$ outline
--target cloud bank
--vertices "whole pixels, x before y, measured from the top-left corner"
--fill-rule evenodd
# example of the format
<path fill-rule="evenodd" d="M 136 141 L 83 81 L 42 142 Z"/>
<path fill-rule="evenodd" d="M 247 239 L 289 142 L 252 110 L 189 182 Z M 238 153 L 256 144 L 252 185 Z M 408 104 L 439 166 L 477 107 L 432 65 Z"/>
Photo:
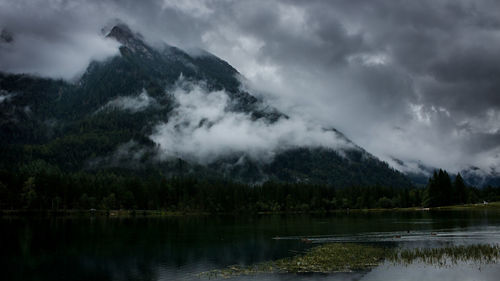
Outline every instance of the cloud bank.
<path fill-rule="evenodd" d="M 0 0 L 0 31 L 2 35 L 7 34 L 8 40 L 0 40 L 0 71 L 15 73 L 27 73 L 45 77 L 70 80 L 75 79 L 82 74 L 93 59 L 99 61 L 118 54 L 118 42 L 106 39 L 100 31 L 107 19 L 94 19 L 93 14 L 97 7 L 86 6 L 84 2 L 74 1 L 16 1 Z"/>
<path fill-rule="evenodd" d="M 319 126 L 296 117 L 282 118 L 272 124 L 263 118 L 255 120 L 247 113 L 227 111 L 231 106 L 231 101 L 226 91 L 208 91 L 203 83 L 193 83 L 180 78 L 175 88 L 168 93 L 176 100 L 176 107 L 167 121 L 156 126 L 150 139 L 158 144 L 162 159 L 169 159 L 182 158 L 202 164 L 209 164 L 220 158 L 229 157 L 236 155 L 245 156 L 257 161 L 271 161 L 276 153 L 288 149 L 302 146 L 317 147 L 325 147 L 333 149 L 354 148 L 352 144 L 338 137 L 336 132 L 324 130 Z"/>
<path fill-rule="evenodd" d="M 135 96 L 119 96 L 109 101 L 104 107 L 99 110 L 108 109 L 106 108 L 117 109 L 127 111 L 133 113 L 145 110 L 149 107 L 157 104 L 156 100 L 148 95 L 144 88 L 139 95 Z"/>

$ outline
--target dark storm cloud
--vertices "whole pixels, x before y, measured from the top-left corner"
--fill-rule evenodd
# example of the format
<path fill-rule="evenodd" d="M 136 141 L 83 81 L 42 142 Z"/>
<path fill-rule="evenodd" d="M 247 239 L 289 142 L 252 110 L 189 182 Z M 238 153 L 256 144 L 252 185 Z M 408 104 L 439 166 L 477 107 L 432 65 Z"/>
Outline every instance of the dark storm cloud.
<path fill-rule="evenodd" d="M 406 160 L 418 159 L 432 165 L 458 170 L 472 161 L 478 166 L 494 165 L 488 155 L 498 155 L 499 143 L 496 135 L 499 129 L 500 83 L 500 21 L 497 15 L 500 10 L 499 2 L 492 1 L 280 1 L 286 8 L 280 9 L 295 15 L 295 22 L 299 22 L 301 29 L 294 30 L 294 24 L 280 25 L 287 14 L 275 13 L 273 20 L 246 22 L 237 28 L 241 35 L 249 34 L 264 43 L 257 54 L 260 61 L 277 67 L 277 76 L 294 87 L 283 87 L 281 94 L 311 108 L 307 112 L 318 118 L 334 124 L 367 149 L 388 160 L 391 154 Z M 460 124 L 473 124 L 470 131 L 460 131 Z M 252 1 L 252 6 L 259 10 L 259 2 Z M 403 127 L 403 133 L 393 129 Z"/>
<path fill-rule="evenodd" d="M 37 72 L 49 76 L 56 76 L 71 70 L 76 74 L 92 59 L 113 55 L 114 47 L 103 40 L 97 30 L 118 18 L 140 32 L 152 43 L 162 40 L 183 47 L 201 47 L 225 59 L 244 75 L 249 86 L 284 110 L 299 113 L 324 125 L 338 128 L 367 150 L 388 161 L 395 157 L 406 161 L 419 160 L 427 164 L 456 170 L 469 165 L 484 167 L 498 166 L 500 116 L 500 1 L 447 0 L 397 1 L 283 0 L 273 1 L 255 0 L 235 1 L 231 0 L 83 1 L 0 1 L 0 26 L 13 34 L 18 50 L 14 52 L 8 44 L 0 42 L 1 70 Z M 75 60 L 75 48 L 84 56 Z M 68 56 L 77 62 L 68 64 Z"/>

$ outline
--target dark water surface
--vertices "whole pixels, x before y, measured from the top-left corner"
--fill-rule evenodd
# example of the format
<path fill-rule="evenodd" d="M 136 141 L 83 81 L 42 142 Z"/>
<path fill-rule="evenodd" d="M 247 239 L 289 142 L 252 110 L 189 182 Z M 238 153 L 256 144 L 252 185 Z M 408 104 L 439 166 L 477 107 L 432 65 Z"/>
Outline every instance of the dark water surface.
<path fill-rule="evenodd" d="M 325 216 L 297 215 L 293 216 L 219 217 L 141 217 L 127 218 L 105 217 L 0 218 L 0 280 L 196 280 L 202 280 L 196 274 L 207 270 L 218 269 L 235 264 L 247 265 L 292 255 L 318 243 L 329 242 L 369 242 L 401 247 L 434 247 L 446 244 L 500 243 L 500 211 L 473 211 L 423 212 L 342 213 Z M 409 266 L 382 265 L 369 271 L 326 275 L 320 274 L 299 275 L 291 274 L 269 274 L 237 277 L 242 280 L 500 280 L 500 264 L 478 265 L 465 263 L 450 267 L 441 268 L 417 263 Z M 305 236 L 314 243 L 306 244 L 301 241 Z"/>

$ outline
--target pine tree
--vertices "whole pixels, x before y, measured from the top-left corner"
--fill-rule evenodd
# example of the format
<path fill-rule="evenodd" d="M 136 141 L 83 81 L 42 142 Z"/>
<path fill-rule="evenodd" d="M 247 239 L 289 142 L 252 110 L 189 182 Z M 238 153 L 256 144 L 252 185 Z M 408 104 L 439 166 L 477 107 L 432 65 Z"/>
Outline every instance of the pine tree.
<path fill-rule="evenodd" d="M 453 189 L 452 185 L 451 180 L 448 174 L 445 170 L 440 170 L 438 176 L 438 187 L 440 192 L 439 193 L 439 205 L 444 206 L 452 204 Z"/>
<path fill-rule="evenodd" d="M 433 207 L 438 206 L 439 195 L 438 180 L 438 175 L 436 171 L 434 171 L 433 176 L 430 178 L 425 191 L 424 194 L 423 203 L 424 207 Z"/>
<path fill-rule="evenodd" d="M 463 179 L 460 174 L 459 172 L 456 177 L 453 185 L 454 187 L 454 189 L 456 201 L 455 203 L 459 204 L 463 204 L 467 202 L 467 192 L 465 183 Z"/>
<path fill-rule="evenodd" d="M 432 178 L 430 178 L 425 192 L 424 203 L 424 207 L 432 207 L 449 205 L 453 202 L 452 197 L 453 189 L 450 177 L 446 171 L 440 169 L 438 172 L 434 171 Z"/>

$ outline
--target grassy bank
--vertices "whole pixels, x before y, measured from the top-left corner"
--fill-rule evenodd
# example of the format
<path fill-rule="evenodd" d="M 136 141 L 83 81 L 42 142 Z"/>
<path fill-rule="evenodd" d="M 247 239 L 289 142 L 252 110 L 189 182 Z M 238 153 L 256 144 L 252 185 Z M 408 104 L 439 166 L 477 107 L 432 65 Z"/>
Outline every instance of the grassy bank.
<path fill-rule="evenodd" d="M 432 208 L 434 210 L 476 210 L 495 209 L 500 210 L 500 202 L 490 202 L 486 203 L 468 204 L 461 205 L 447 206 Z"/>

